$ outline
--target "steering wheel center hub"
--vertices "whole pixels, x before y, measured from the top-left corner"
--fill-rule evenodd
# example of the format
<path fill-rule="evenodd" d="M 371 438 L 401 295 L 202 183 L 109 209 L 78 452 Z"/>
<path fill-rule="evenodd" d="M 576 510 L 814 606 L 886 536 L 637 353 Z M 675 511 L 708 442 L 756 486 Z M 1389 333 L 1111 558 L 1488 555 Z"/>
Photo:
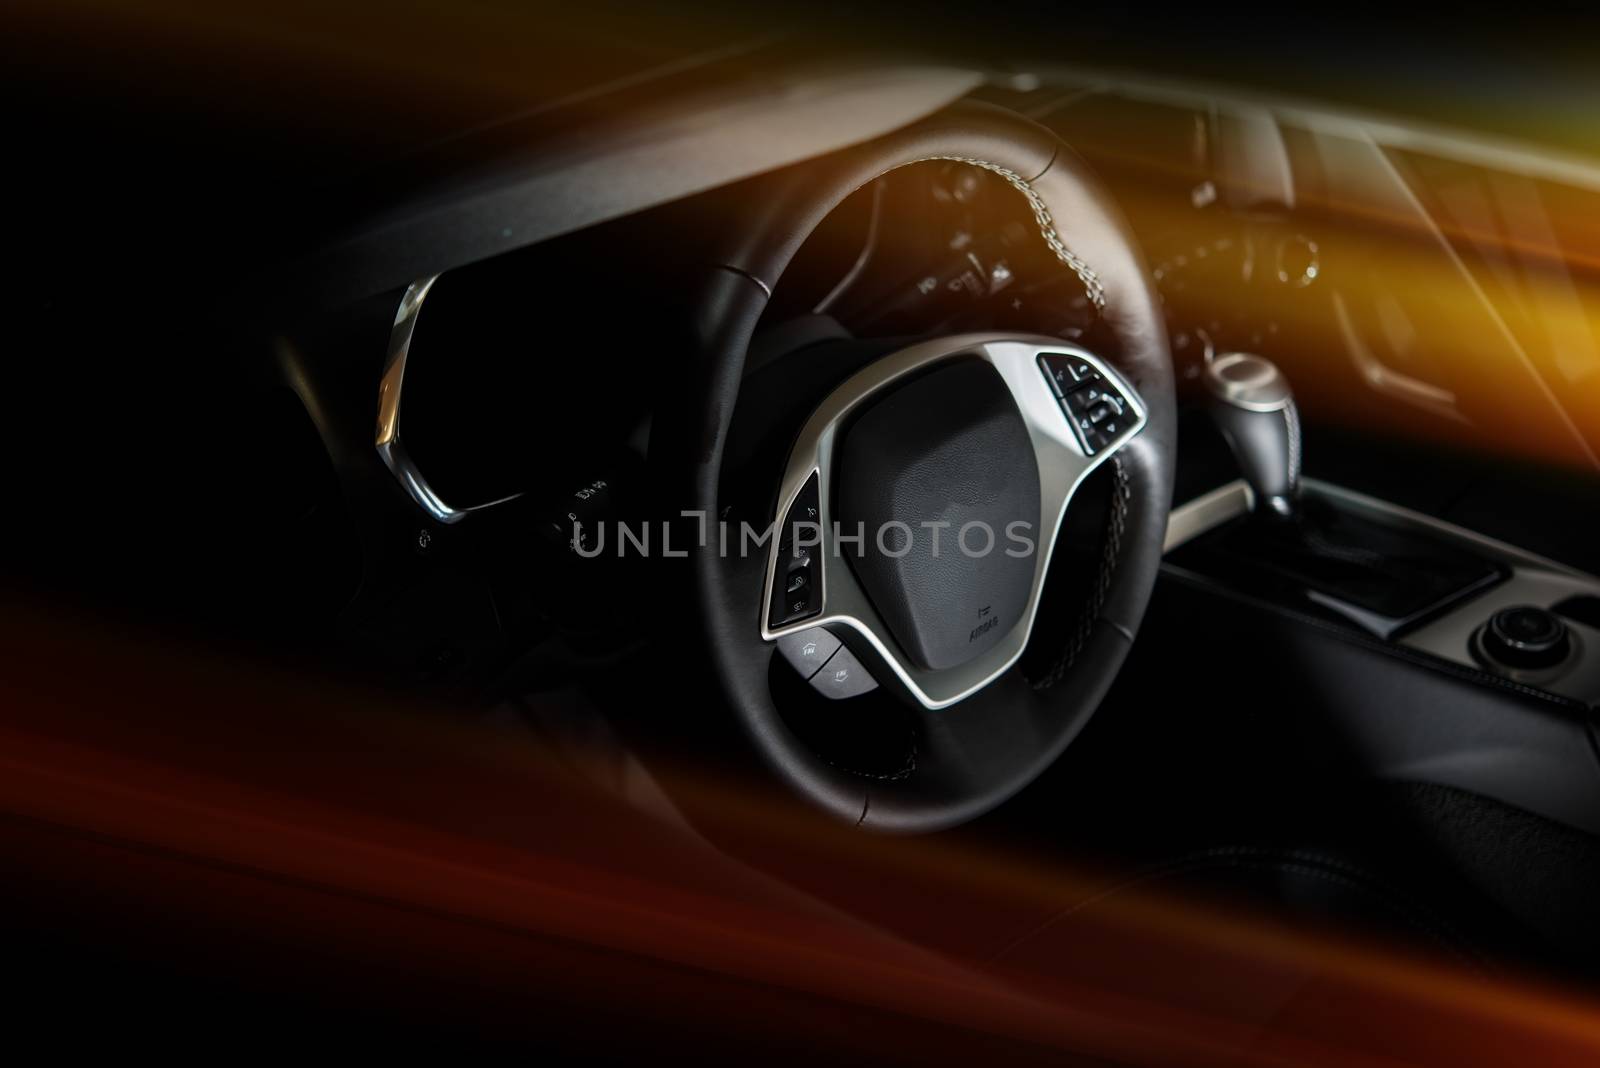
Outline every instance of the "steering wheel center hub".
<path fill-rule="evenodd" d="M 868 597 L 907 656 L 924 669 L 941 670 L 962 664 L 994 646 L 1024 615 L 1032 588 L 1040 514 L 1040 473 L 1027 428 L 1003 379 L 989 362 L 965 358 L 942 366 L 878 398 L 848 426 L 840 445 L 837 513 L 843 534 L 859 536 L 859 551 L 848 559 Z"/>

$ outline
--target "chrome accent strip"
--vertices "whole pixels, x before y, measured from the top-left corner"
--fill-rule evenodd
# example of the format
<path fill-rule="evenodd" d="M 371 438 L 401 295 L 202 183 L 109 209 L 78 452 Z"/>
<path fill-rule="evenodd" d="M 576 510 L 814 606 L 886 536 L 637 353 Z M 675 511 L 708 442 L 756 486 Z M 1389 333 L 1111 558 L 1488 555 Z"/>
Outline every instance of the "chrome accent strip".
<path fill-rule="evenodd" d="M 720 268 L 741 277 L 755 285 L 762 291 L 765 299 L 770 301 L 773 295 L 773 290 L 768 283 L 748 270 L 728 264 L 719 264 Z"/>
<path fill-rule="evenodd" d="M 813 627 L 835 624 L 855 631 L 919 704 L 930 710 L 944 709 L 980 690 L 1012 666 L 1021 655 L 1030 634 L 1055 543 L 1071 497 L 1085 478 L 1143 429 L 1149 419 L 1139 396 L 1120 374 L 1086 349 L 1052 338 L 980 333 L 945 338 L 913 345 L 881 359 L 851 377 L 824 400 L 803 427 L 790 456 L 778 499 L 777 517 L 780 524 L 811 474 L 818 474 L 819 518 L 823 534 L 820 556 L 821 607 L 819 614 L 773 629 L 767 623 L 778 566 L 778 536 L 769 548 L 762 602 L 761 637 L 766 640 Z M 939 361 L 978 356 L 995 367 L 1008 387 L 1027 426 L 1039 466 L 1041 503 L 1033 582 L 1023 615 L 998 644 L 966 664 L 942 671 L 927 671 L 903 656 L 839 552 L 831 512 L 833 454 L 843 423 L 860 404 L 890 385 Z M 1093 457 L 1085 456 L 1067 416 L 1038 363 L 1039 354 L 1073 355 L 1092 363 L 1126 399 L 1136 421 Z"/>
<path fill-rule="evenodd" d="M 1252 495 L 1247 483 L 1241 478 L 1208 492 L 1173 509 L 1170 514 L 1162 552 L 1169 552 L 1232 519 L 1248 513 L 1252 506 Z"/>
<path fill-rule="evenodd" d="M 380 457 L 410 498 L 436 521 L 448 525 L 456 523 L 473 512 L 516 499 L 520 493 L 463 509 L 452 508 L 434 491 L 410 457 L 401 440 L 400 421 L 402 392 L 411 341 L 423 302 L 440 275 L 435 274 L 412 283 L 405 292 L 396 311 L 384 371 L 380 381 L 375 447 Z"/>

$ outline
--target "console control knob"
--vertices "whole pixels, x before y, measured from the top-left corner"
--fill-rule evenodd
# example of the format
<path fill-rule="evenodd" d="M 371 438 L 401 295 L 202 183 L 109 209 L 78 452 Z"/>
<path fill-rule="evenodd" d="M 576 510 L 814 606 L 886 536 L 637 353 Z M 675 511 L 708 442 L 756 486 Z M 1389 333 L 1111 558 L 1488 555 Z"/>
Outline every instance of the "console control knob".
<path fill-rule="evenodd" d="M 1554 666 L 1566 658 L 1571 646 L 1566 624 L 1552 612 L 1535 606 L 1522 605 L 1502 609 L 1492 616 L 1480 634 L 1480 643 L 1485 654 L 1496 663 L 1513 668 L 1534 669 Z"/>

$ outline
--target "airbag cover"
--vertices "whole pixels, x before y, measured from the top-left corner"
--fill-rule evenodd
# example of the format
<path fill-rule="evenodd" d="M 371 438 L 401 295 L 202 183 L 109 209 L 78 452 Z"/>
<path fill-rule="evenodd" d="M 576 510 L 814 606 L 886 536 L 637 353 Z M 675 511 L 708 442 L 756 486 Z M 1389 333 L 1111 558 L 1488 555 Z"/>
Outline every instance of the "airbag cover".
<path fill-rule="evenodd" d="M 846 428 L 838 454 L 836 512 L 842 535 L 864 534 L 860 545 L 840 543 L 857 578 L 905 655 L 924 669 L 939 670 L 961 665 L 997 643 L 1021 620 L 1031 592 L 1039 532 L 1039 470 L 1028 431 L 1004 380 L 991 364 L 973 357 L 944 365 L 875 400 Z"/>

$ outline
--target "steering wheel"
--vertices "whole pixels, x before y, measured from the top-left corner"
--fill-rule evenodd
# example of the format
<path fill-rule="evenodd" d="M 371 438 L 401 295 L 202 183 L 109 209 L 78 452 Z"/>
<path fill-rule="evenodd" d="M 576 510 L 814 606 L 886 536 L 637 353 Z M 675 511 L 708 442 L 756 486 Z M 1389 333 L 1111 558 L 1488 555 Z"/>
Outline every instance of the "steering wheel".
<path fill-rule="evenodd" d="M 1045 337 L 981 333 L 920 342 L 871 362 L 831 392 L 799 432 L 785 470 L 773 472 L 775 535 L 757 552 L 736 552 L 715 535 L 691 551 L 694 588 L 717 682 L 731 706 L 739 736 L 771 772 L 804 798 L 850 823 L 893 831 L 930 831 L 971 819 L 1000 803 L 1044 771 L 1081 730 L 1114 679 L 1135 637 L 1154 584 L 1170 508 L 1176 432 L 1173 373 L 1162 316 L 1146 269 L 1121 217 L 1084 164 L 1049 131 L 1002 109 L 968 103 L 768 182 L 704 284 L 695 318 L 695 372 L 686 383 L 682 462 L 687 465 L 689 510 L 719 518 L 729 432 L 757 322 L 795 253 L 815 227 L 851 193 L 894 168 L 929 160 L 951 160 L 996 173 L 1027 201 L 1046 246 L 1082 283 L 1110 339 L 1101 353 Z M 910 709 L 916 732 L 914 757 L 894 775 L 867 777 L 831 763 L 786 723 L 772 692 L 773 657 L 786 641 L 793 660 L 843 650 L 848 668 L 821 668 L 848 693 L 862 668 Z M 1077 489 L 1102 465 L 1111 469 L 1111 501 L 1096 575 L 1088 585 L 1079 621 L 1036 677 L 1024 678 L 1017 663 L 1031 638 L 1056 539 Z"/>

